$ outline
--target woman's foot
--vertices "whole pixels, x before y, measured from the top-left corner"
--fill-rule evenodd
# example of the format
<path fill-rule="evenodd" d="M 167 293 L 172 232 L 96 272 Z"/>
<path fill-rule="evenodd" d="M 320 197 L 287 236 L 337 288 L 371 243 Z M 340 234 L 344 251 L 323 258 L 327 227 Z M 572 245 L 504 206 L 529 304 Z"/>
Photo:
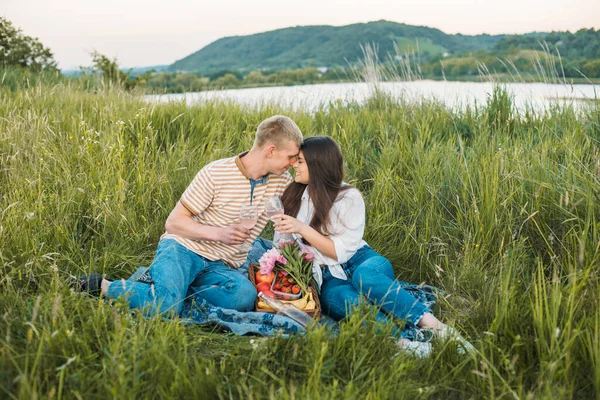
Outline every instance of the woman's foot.
<path fill-rule="evenodd" d="M 436 318 L 432 313 L 428 312 L 423 315 L 417 323 L 418 326 L 425 329 L 429 329 L 435 331 L 442 330 L 449 327 L 443 323 Z"/>

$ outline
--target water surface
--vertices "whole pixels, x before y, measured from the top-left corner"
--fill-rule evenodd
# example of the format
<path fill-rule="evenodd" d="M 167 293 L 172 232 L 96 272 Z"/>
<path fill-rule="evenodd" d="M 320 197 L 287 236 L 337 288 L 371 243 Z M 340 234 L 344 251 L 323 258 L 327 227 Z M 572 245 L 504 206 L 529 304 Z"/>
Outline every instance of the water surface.
<path fill-rule="evenodd" d="M 339 83 L 227 90 L 177 94 L 154 95 L 146 96 L 147 100 L 154 102 L 184 101 L 188 104 L 193 104 L 216 100 L 231 101 L 245 106 L 256 107 L 275 102 L 285 107 L 314 111 L 334 101 L 362 103 L 372 95 L 376 86 L 393 97 L 404 99 L 411 102 L 417 102 L 426 99 L 439 101 L 453 109 L 476 105 L 484 105 L 495 87 L 492 83 L 435 81 L 424 80 L 407 82 L 387 82 L 375 84 L 363 83 Z M 530 107 L 537 111 L 543 110 L 554 104 L 566 104 L 578 107 L 595 99 L 600 93 L 600 85 L 582 84 L 511 83 L 503 85 L 513 97 L 515 105 L 521 110 Z"/>

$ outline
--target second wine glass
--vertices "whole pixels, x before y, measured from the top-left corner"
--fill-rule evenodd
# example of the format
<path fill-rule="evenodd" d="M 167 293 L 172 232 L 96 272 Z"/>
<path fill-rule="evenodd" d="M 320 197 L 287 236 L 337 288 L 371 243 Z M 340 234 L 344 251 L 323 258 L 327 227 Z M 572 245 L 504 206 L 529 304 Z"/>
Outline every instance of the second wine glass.
<path fill-rule="evenodd" d="M 280 198 L 278 197 L 274 197 L 267 199 L 265 202 L 265 212 L 271 221 L 276 222 L 273 218 L 276 215 L 283 214 L 284 212 L 284 208 Z"/>
<path fill-rule="evenodd" d="M 258 210 L 258 206 L 247 203 L 242 205 L 240 212 L 240 224 L 247 229 L 251 230 L 257 222 L 259 215 Z M 248 244 L 246 240 L 240 247 L 241 250 L 248 251 L 252 248 L 251 244 Z"/>

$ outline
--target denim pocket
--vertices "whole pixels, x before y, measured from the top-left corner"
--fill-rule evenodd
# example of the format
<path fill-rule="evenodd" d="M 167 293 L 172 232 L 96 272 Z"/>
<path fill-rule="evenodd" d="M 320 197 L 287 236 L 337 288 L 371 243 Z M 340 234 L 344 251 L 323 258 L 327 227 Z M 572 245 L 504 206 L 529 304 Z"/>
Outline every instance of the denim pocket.
<path fill-rule="evenodd" d="M 353 268 L 346 263 L 342 263 L 344 264 L 340 264 L 347 276 L 348 280 L 351 280 L 352 276 L 353 273 L 355 268 Z"/>
<path fill-rule="evenodd" d="M 323 283 L 324 283 L 328 282 L 334 278 L 331 273 L 329 269 L 329 266 L 325 265 L 323 266 L 322 267 L 322 275 Z"/>

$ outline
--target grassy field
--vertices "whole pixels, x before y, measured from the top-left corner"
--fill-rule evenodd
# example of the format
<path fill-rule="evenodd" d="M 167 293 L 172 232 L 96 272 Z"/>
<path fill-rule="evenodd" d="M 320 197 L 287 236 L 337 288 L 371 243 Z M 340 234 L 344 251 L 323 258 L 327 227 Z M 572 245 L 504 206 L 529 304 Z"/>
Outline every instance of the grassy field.
<path fill-rule="evenodd" d="M 313 114 L 270 106 L 253 109 L 219 103 L 188 107 L 183 104 L 148 105 L 137 95 L 84 82 L 41 81 L 24 88 L 8 77 L 0 92 L 0 398 L 201 398 L 338 399 L 553 398 L 600 399 L 600 147 L 600 106 L 594 102 L 581 115 L 567 107 L 554 107 L 544 112 L 515 112 L 510 96 L 497 89 L 486 106 L 458 113 L 436 103 L 405 104 L 376 95 L 366 104 L 333 104 Z M 397 275 L 404 281 L 433 284 L 444 290 L 437 312 L 441 319 L 459 328 L 476 346 L 477 354 L 462 357 L 451 345 L 436 342 L 432 358 L 417 360 L 397 352 L 388 330 L 377 327 L 368 313 L 356 313 L 333 338 L 323 328 L 292 338 L 237 337 L 208 327 L 189 326 L 129 312 L 124 305 L 73 294 L 65 285 L 68 274 L 96 271 L 119 279 L 150 263 L 167 216 L 188 183 L 205 163 L 250 148 L 257 123 L 276 112 L 291 116 L 306 135 L 332 135 L 341 145 L 347 161 L 347 179 L 363 191 L 368 208 L 367 241 L 393 262 Z"/>

